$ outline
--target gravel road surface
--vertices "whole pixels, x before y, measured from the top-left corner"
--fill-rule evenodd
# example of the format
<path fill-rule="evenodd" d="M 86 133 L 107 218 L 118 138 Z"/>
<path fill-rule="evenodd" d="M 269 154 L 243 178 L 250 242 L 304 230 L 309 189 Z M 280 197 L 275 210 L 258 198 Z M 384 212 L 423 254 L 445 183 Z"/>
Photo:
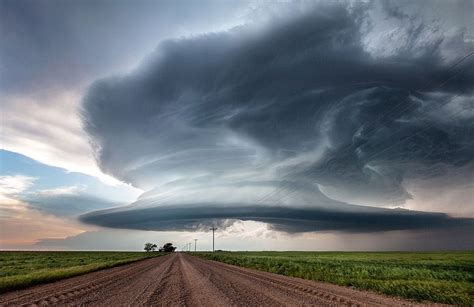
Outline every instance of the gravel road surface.
<path fill-rule="evenodd" d="M 175 253 L 161 257 L 153 258 L 114 268 L 104 270 L 0 295 L 0 306 L 36 305 L 77 306 L 203 306 L 355 306 L 422 306 L 411 302 L 363 291 L 359 291 L 333 285 L 257 271 L 202 259 L 181 253 Z"/>

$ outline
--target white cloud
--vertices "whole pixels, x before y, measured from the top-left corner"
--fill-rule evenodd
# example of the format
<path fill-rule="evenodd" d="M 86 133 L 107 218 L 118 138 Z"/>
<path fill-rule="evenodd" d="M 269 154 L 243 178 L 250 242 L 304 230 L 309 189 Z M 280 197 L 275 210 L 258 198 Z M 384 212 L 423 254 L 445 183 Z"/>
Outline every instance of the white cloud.
<path fill-rule="evenodd" d="M 0 176 L 0 197 L 8 195 L 17 194 L 27 189 L 32 186 L 34 182 L 37 178 L 33 177 L 26 176 L 20 175 L 8 175 L 4 176 Z"/>
<path fill-rule="evenodd" d="M 98 168 L 87 136 L 83 129 L 79 112 L 80 94 L 76 92 L 51 89 L 27 95 L 3 95 L 2 102 L 0 148 L 22 154 L 45 164 L 62 168 L 72 172 L 84 173 L 98 178 L 103 182 L 110 185 L 124 184 L 111 176 L 105 174 Z"/>
<path fill-rule="evenodd" d="M 74 186 L 69 186 L 59 187 L 51 189 L 48 189 L 38 190 L 33 193 L 40 195 L 41 196 L 49 196 L 70 195 L 77 195 L 81 192 L 85 191 L 86 187 L 84 186 L 72 185 Z"/>

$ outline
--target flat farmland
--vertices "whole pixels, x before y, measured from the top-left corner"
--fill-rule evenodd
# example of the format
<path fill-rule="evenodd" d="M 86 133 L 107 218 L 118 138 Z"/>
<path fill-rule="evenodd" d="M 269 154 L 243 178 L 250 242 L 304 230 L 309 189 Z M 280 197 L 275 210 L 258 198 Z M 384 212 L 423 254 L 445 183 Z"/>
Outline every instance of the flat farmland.
<path fill-rule="evenodd" d="M 430 252 L 426 253 L 416 252 L 232 252 L 198 253 L 201 258 L 283 275 L 330 283 L 363 290 L 370 290 L 389 295 L 402 297 L 419 301 L 429 301 L 448 304 L 469 305 L 474 304 L 474 252 Z"/>
<path fill-rule="evenodd" d="M 37 284 L 49 282 L 61 279 L 116 266 L 160 255 L 159 253 L 129 252 L 43 252 L 11 251 L 4 251 L 0 253 L 0 293 L 11 290 L 19 289 Z"/>
<path fill-rule="evenodd" d="M 81 275 L 23 289 L 0 294 L 0 306 L 156 306 L 267 306 L 271 307 L 280 306 L 378 306 L 440 306 L 429 302 L 416 302 L 335 285 L 260 271 L 207 260 L 184 253 L 169 253 L 169 254 Z"/>

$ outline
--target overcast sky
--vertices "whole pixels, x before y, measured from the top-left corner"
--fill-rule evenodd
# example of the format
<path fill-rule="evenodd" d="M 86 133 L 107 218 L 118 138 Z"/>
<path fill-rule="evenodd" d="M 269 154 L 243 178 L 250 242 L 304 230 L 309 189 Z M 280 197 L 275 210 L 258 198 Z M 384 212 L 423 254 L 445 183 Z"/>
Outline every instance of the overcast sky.
<path fill-rule="evenodd" d="M 197 237 L 200 249 L 210 249 L 209 226 L 219 227 L 217 248 L 239 250 L 418 250 L 474 249 L 474 134 L 474 3 L 470 1 L 175 1 L 128 0 L 106 1 L 0 0 L 0 81 L 1 113 L 0 188 L 0 249 L 141 249 L 145 241 L 172 241 L 180 247 Z"/>

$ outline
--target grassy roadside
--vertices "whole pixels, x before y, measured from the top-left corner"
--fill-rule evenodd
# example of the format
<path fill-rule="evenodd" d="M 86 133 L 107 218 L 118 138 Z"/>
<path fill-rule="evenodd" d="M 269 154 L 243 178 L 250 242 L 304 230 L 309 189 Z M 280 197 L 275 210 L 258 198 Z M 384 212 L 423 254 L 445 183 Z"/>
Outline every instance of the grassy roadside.
<path fill-rule="evenodd" d="M 162 254 L 156 253 L 134 252 L 44 252 L 0 251 L 0 293 L 23 288 L 38 284 L 50 282 L 65 278 L 83 274 L 132 262 L 152 257 L 160 256 Z"/>
<path fill-rule="evenodd" d="M 434 252 L 430 253 L 386 252 L 382 253 L 370 252 L 218 252 L 216 253 L 191 253 L 203 258 L 284 275 L 331 283 L 343 286 L 353 287 L 364 290 L 372 290 L 384 294 L 422 301 L 424 300 L 442 303 L 470 306 L 474 304 L 474 252 Z"/>

